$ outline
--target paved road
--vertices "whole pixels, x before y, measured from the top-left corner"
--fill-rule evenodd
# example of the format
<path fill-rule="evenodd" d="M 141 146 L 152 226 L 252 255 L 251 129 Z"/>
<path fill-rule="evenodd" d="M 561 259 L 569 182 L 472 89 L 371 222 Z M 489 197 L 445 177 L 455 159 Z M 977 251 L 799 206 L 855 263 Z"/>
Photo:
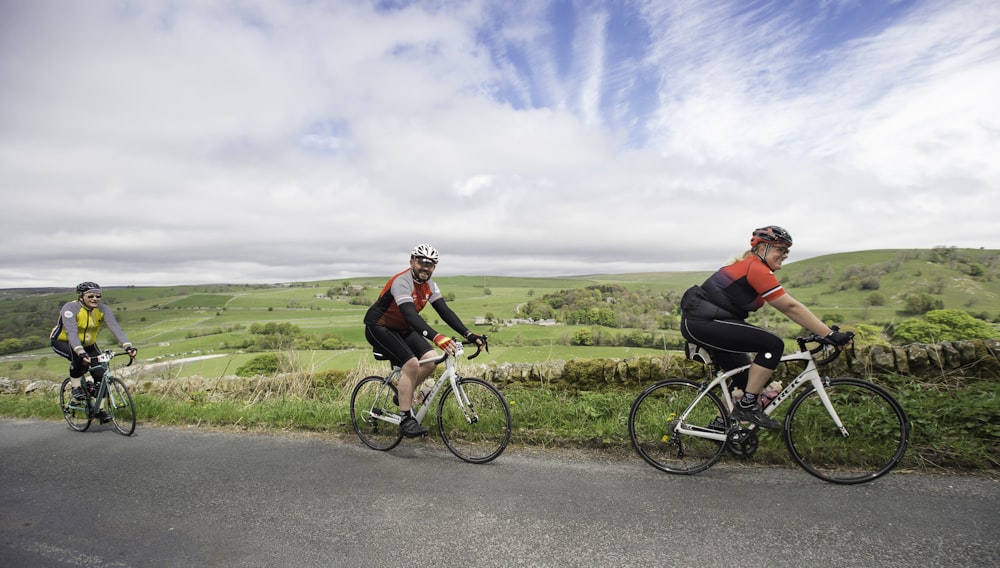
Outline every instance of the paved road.
<path fill-rule="evenodd" d="M 558 566 L 703 566 L 974 567 L 1000 566 L 1000 482 L 982 478 L 897 474 L 864 486 L 844 487 L 826 484 L 798 470 L 777 470 L 722 464 L 695 477 L 661 474 L 637 459 L 609 460 L 512 450 L 490 465 L 463 464 L 435 442 L 407 442 L 388 454 L 365 449 L 353 440 L 141 427 L 128 439 L 103 426 L 86 433 L 69 432 L 64 423 L 0 419 L 0 565 L 7 567 L 111 566 L 115 567 Z M 100 488 L 105 496 L 87 497 Z"/>

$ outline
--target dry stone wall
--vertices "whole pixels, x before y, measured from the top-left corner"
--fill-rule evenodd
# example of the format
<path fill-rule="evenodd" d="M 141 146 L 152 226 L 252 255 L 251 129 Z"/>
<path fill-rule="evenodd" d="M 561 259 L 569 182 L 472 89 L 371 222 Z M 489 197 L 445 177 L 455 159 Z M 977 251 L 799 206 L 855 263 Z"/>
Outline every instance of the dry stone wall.
<path fill-rule="evenodd" d="M 699 378 L 705 376 L 705 367 L 697 362 L 688 360 L 682 353 L 671 353 L 664 357 L 629 359 L 584 359 L 538 363 L 482 365 L 478 374 L 498 385 L 517 385 L 580 390 L 602 390 L 608 388 L 635 389 L 667 377 Z M 1000 379 L 1000 340 L 991 339 L 896 346 L 871 346 L 856 349 L 843 355 L 822 369 L 823 374 L 831 376 L 856 376 L 871 378 L 881 375 L 894 374 L 932 380 L 942 377 L 958 377 L 988 379 Z M 780 366 L 775 377 L 785 381 L 801 371 L 801 365 L 792 367 Z M 471 374 L 472 370 L 465 368 L 466 373 Z"/>
<path fill-rule="evenodd" d="M 586 390 L 621 390 L 636 391 L 653 382 L 669 377 L 700 378 L 705 376 L 705 367 L 676 351 L 663 356 L 628 359 L 581 359 L 526 363 L 509 363 L 463 364 L 461 371 L 465 376 L 479 376 L 499 386 L 521 386 L 573 391 Z M 891 374 L 910 376 L 929 381 L 941 378 L 1000 379 L 1000 340 L 974 340 L 900 346 L 872 346 L 860 348 L 837 359 L 821 371 L 827 376 L 858 376 L 868 378 Z M 135 392 L 147 392 L 173 396 L 214 399 L 234 397 L 258 400 L 276 397 L 307 396 L 317 384 L 330 382 L 305 373 L 267 377 L 245 378 L 233 376 L 209 379 L 190 377 L 171 379 L 145 376 L 123 377 Z M 0 394 L 22 394 L 37 391 L 58 391 L 59 382 L 32 380 L 14 380 L 0 377 Z M 785 381 L 799 372 L 802 366 L 780 366 L 776 372 L 776 378 Z M 357 379 L 350 371 L 346 376 L 347 384 Z"/>

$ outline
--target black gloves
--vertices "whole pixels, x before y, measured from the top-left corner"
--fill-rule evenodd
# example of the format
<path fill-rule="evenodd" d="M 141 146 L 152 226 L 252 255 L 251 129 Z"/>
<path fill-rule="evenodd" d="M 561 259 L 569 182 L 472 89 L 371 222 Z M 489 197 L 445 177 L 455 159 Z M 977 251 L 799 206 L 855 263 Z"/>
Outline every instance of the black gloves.
<path fill-rule="evenodd" d="M 485 342 L 484 336 L 476 334 L 471 331 L 468 331 L 465 336 L 467 340 L 478 345 L 483 345 Z"/>
<path fill-rule="evenodd" d="M 831 331 L 825 338 L 829 343 L 837 347 L 841 347 L 845 346 L 853 340 L 854 334 L 853 332 L 841 332 L 837 326 L 832 326 Z"/>

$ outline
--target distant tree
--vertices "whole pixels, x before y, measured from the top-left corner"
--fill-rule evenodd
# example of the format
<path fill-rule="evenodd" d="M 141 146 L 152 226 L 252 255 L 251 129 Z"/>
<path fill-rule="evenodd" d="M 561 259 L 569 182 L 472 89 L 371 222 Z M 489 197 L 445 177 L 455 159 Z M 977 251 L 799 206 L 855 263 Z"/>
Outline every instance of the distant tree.
<path fill-rule="evenodd" d="M 11 338 L 0 341 L 0 354 L 6 354 L 18 352 L 23 349 L 23 342 L 19 339 Z"/>
<path fill-rule="evenodd" d="M 876 290 L 880 288 L 880 281 L 878 277 L 874 276 L 866 276 L 861 279 L 858 287 L 862 290 Z"/>
<path fill-rule="evenodd" d="M 593 345 L 593 334 L 589 328 L 580 328 L 573 333 L 571 344 L 577 346 L 589 346 Z"/>
<path fill-rule="evenodd" d="M 926 313 L 922 319 L 913 319 L 904 321 L 895 327 L 893 331 L 893 339 L 903 343 L 919 342 L 924 343 L 993 338 L 1000 337 L 1000 333 L 992 326 L 986 322 L 975 318 L 963 310 L 933 310 Z"/>
<path fill-rule="evenodd" d="M 919 293 L 911 293 L 907 294 L 903 297 L 904 305 L 904 311 L 913 314 L 923 314 L 933 310 L 943 308 L 943 301 L 925 292 Z"/>
<path fill-rule="evenodd" d="M 883 329 L 879 326 L 867 324 L 857 324 L 850 330 L 855 332 L 856 336 L 855 341 L 862 344 L 869 345 L 879 345 L 888 346 L 888 338 Z"/>
<path fill-rule="evenodd" d="M 886 298 L 883 293 L 877 292 L 872 292 L 866 296 L 865 301 L 865 305 L 870 306 L 884 306 L 887 302 Z"/>
<path fill-rule="evenodd" d="M 254 358 L 237 368 L 235 372 L 237 376 L 243 377 L 247 377 L 260 375 L 265 376 L 273 375 L 278 371 L 279 365 L 279 360 L 277 355 L 273 353 L 267 353 Z"/>

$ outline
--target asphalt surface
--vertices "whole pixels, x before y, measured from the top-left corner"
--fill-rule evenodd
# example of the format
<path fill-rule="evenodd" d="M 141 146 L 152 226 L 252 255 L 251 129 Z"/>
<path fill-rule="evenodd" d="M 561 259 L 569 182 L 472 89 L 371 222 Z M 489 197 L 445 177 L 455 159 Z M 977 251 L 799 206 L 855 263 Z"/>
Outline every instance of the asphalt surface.
<path fill-rule="evenodd" d="M 490 465 L 463 464 L 436 441 L 406 441 L 391 453 L 369 450 L 356 441 L 316 436 L 253 434 L 140 426 L 132 438 L 121 437 L 106 425 L 78 434 L 61 422 L 0 419 L 0 566 L 33 568 L 79 566 L 145 567 L 534 566 L 698 566 L 979 567 L 1000 565 L 1000 482 L 989 478 L 897 473 L 861 486 L 834 486 L 800 471 L 738 465 L 730 459 L 696 476 L 674 476 L 658 472 L 637 458 L 609 459 L 551 451 L 511 449 Z"/>

